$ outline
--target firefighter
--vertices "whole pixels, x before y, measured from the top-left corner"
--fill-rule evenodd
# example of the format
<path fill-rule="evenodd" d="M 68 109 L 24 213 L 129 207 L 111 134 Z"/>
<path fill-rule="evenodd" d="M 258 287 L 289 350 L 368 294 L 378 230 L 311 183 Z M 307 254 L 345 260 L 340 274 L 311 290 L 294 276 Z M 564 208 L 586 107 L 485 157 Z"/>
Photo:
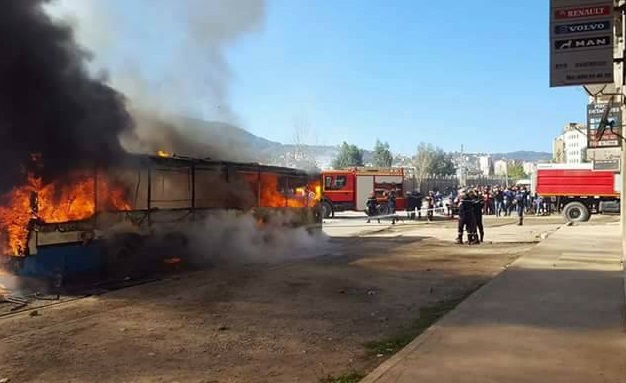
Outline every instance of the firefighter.
<path fill-rule="evenodd" d="M 370 218 L 377 215 L 377 209 L 378 205 L 374 192 L 370 193 L 367 200 L 366 201 L 366 213 L 368 217 L 366 223 L 370 223 Z M 378 223 L 380 223 L 380 219 L 377 219 Z"/>
<path fill-rule="evenodd" d="M 421 197 L 419 191 L 415 191 L 411 192 L 406 192 L 406 209 L 407 217 L 411 220 L 416 220 L 416 209 L 421 208 Z"/>
<path fill-rule="evenodd" d="M 389 214 L 395 214 L 396 212 L 396 191 L 395 184 L 393 187 L 388 193 L 387 199 L 388 209 Z"/>
<path fill-rule="evenodd" d="M 485 201 L 482 193 L 478 192 L 474 200 L 474 216 L 479 237 L 475 239 L 477 243 L 478 242 L 482 243 L 484 239 L 483 215 L 483 210 L 485 207 Z"/>
<path fill-rule="evenodd" d="M 478 197 L 477 192 L 475 188 L 471 188 L 467 193 L 468 199 L 468 211 L 467 215 L 471 218 L 467 226 L 468 238 L 468 244 L 473 245 L 479 243 L 477 232 L 477 224 L 476 219 L 475 210 L 476 201 Z"/>
<path fill-rule="evenodd" d="M 526 189 L 525 187 L 521 188 L 517 188 L 517 190 L 514 195 L 514 198 L 517 212 L 519 219 L 518 225 L 521 226 L 523 225 L 524 212 L 527 198 L 527 194 Z"/>
<path fill-rule="evenodd" d="M 474 240 L 475 224 L 473 204 L 471 197 L 466 191 L 462 190 L 456 200 L 459 210 L 458 232 L 458 236 L 456 241 L 459 245 L 463 243 L 463 233 L 465 229 L 468 234 L 468 243 L 472 244 Z"/>

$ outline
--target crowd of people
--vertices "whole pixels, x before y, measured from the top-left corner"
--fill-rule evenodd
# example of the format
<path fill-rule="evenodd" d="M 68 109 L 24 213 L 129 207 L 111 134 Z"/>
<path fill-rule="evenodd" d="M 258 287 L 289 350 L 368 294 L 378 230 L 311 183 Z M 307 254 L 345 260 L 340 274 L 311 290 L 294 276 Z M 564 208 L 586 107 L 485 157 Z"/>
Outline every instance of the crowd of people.
<path fill-rule="evenodd" d="M 405 208 L 408 219 L 421 219 L 423 213 L 428 221 L 432 220 L 437 209 L 450 216 L 459 215 L 457 243 L 464 243 L 463 236 L 467 234 L 467 244 L 480 244 L 484 239 L 483 215 L 508 216 L 515 214 L 518 218 L 518 225 L 523 225 L 524 214 L 546 215 L 550 214 L 552 209 L 550 202 L 528 192 L 527 188 L 523 186 L 503 187 L 497 186 L 487 186 L 469 187 L 450 192 L 447 196 L 449 202 L 445 203 L 447 197 L 439 191 L 431 191 L 424 195 L 416 191 L 406 193 L 405 200 Z M 383 193 L 383 204 L 372 192 L 366 202 L 367 223 L 372 218 L 378 219 L 378 223 L 383 216 L 391 217 L 393 225 L 396 221 L 396 191 L 394 187 L 392 190 Z"/>
<path fill-rule="evenodd" d="M 483 198 L 483 214 L 487 215 L 504 216 L 510 216 L 517 211 L 517 207 L 520 206 L 520 201 L 518 201 L 516 195 L 520 189 L 524 191 L 523 210 L 524 214 L 547 215 L 551 214 L 552 209 L 550 201 L 546 200 L 538 195 L 529 193 L 524 186 L 502 187 L 497 185 L 492 187 L 488 186 L 482 186 L 475 188 L 476 192 Z"/>

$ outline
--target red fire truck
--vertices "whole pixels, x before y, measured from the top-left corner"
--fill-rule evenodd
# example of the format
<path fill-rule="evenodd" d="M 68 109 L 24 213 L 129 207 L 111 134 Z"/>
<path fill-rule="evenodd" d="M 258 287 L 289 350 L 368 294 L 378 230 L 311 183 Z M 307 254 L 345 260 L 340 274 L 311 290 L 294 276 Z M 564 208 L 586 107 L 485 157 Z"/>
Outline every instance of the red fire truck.
<path fill-rule="evenodd" d="M 569 222 L 580 222 L 589 220 L 590 214 L 599 213 L 620 213 L 620 204 L 621 175 L 613 171 L 599 170 L 594 170 L 591 163 L 581 164 L 541 164 L 537 167 L 535 186 L 535 192 L 544 198 L 550 198 L 557 211 L 561 212 Z"/>
<path fill-rule="evenodd" d="M 404 168 L 372 168 L 362 167 L 342 170 L 333 170 L 321 172 L 322 180 L 323 196 L 321 204 L 324 219 L 333 216 L 335 212 L 344 211 L 364 211 L 367 198 L 373 192 L 381 205 L 381 214 L 387 213 L 383 192 L 395 189 L 396 193 L 396 210 L 405 209 L 405 193 L 407 186 Z"/>

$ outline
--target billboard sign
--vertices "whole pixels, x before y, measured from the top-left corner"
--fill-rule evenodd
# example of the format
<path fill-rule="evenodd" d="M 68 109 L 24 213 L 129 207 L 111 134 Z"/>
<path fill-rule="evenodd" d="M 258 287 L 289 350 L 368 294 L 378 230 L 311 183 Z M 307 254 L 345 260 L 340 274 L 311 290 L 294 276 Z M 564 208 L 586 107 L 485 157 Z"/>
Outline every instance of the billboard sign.
<path fill-rule="evenodd" d="M 612 133 L 608 125 L 600 141 L 596 137 L 599 125 L 607 105 L 606 103 L 590 103 L 587 108 L 587 133 L 588 143 L 587 147 L 590 149 L 597 148 L 612 148 L 621 147 L 621 141 L 617 134 L 621 135 L 621 124 L 622 119 L 620 107 L 614 105 L 609 112 L 608 117 L 608 121 L 611 122 L 614 128 Z"/>
<path fill-rule="evenodd" d="M 598 171 L 612 171 L 619 172 L 620 170 L 620 161 L 619 159 L 616 159 L 612 160 L 603 160 L 593 161 L 593 170 Z"/>
<path fill-rule="evenodd" d="M 550 87 L 610 83 L 614 82 L 613 53 L 614 46 L 613 31 L 613 0 L 550 0 Z"/>

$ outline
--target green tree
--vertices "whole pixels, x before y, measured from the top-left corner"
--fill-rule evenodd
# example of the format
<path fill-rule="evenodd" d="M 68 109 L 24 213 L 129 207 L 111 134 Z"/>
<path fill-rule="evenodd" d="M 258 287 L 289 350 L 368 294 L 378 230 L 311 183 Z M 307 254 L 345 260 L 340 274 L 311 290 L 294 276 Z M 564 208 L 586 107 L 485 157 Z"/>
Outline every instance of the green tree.
<path fill-rule="evenodd" d="M 363 150 L 359 149 L 356 145 L 350 144 L 344 141 L 340 148 L 338 156 L 333 160 L 332 165 L 333 169 L 339 169 L 343 168 L 352 167 L 363 166 Z"/>
<path fill-rule="evenodd" d="M 524 172 L 523 165 L 520 163 L 509 163 L 507 166 L 507 176 L 512 179 L 517 180 L 527 178 L 527 174 Z"/>
<path fill-rule="evenodd" d="M 416 177 L 419 182 L 431 175 L 442 176 L 452 175 L 456 173 L 456 168 L 452 160 L 452 156 L 446 153 L 443 149 L 433 146 L 432 144 L 420 143 L 418 146 L 416 154 L 413 160 L 413 164 L 416 173 Z"/>
<path fill-rule="evenodd" d="M 373 161 L 374 167 L 383 167 L 381 168 L 391 167 L 393 162 L 393 158 L 388 142 L 383 143 L 377 139 L 374 148 Z"/>

